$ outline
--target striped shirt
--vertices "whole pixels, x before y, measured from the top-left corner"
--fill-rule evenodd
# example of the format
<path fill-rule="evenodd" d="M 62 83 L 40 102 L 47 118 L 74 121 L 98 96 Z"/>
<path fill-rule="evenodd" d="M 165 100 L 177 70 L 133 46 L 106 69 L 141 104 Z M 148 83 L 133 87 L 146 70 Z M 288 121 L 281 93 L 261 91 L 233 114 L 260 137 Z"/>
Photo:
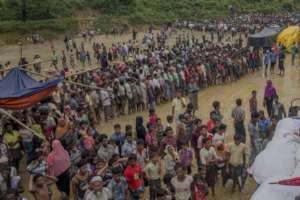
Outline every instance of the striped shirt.
<path fill-rule="evenodd" d="M 245 112 L 242 108 L 241 106 L 237 106 L 233 109 L 232 114 L 233 115 L 231 115 L 235 122 L 235 123 L 239 122 L 243 122 L 245 118 Z"/>

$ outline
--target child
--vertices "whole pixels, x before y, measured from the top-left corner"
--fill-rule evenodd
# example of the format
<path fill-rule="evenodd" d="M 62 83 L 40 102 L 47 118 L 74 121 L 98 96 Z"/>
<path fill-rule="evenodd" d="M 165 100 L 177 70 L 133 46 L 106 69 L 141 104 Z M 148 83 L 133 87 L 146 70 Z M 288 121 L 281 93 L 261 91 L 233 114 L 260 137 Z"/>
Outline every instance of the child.
<path fill-rule="evenodd" d="M 179 155 L 181 163 L 184 167 L 186 167 L 188 174 L 191 174 L 192 172 L 192 165 L 193 153 L 192 149 L 188 147 L 188 143 L 187 142 L 182 145 L 182 149 L 179 151 Z"/>
<path fill-rule="evenodd" d="M 155 109 L 151 108 L 149 111 L 149 120 L 150 124 L 155 125 L 153 126 L 157 125 L 158 118 L 155 112 Z"/>
<path fill-rule="evenodd" d="M 126 180 L 122 174 L 122 168 L 118 167 L 113 167 L 115 168 L 112 168 L 113 179 L 110 182 L 108 186 L 109 189 L 111 190 L 113 199 L 116 200 L 121 200 L 128 199 L 128 194 L 129 196 L 128 190 L 128 186 Z"/>
<path fill-rule="evenodd" d="M 145 149 L 145 144 L 143 140 L 139 139 L 138 141 L 137 139 L 137 151 L 136 156 L 137 154 L 137 160 L 141 166 L 144 171 L 145 167 L 145 166 L 148 160 L 148 152 L 146 147 Z"/>
<path fill-rule="evenodd" d="M 146 143 L 147 147 L 151 150 L 152 149 L 156 149 L 158 146 L 157 133 L 156 128 L 153 124 L 149 123 L 147 125 L 148 131 L 145 138 Z"/>
<path fill-rule="evenodd" d="M 172 115 L 168 115 L 166 118 L 167 123 L 166 128 L 169 127 L 171 127 L 174 131 L 176 127 L 176 123 L 175 125 L 173 117 Z"/>
<path fill-rule="evenodd" d="M 207 200 L 207 198 L 206 198 L 208 194 L 208 189 L 207 182 L 206 184 L 204 177 L 199 174 L 195 174 L 193 178 L 192 188 L 193 196 L 193 200 Z"/>
<path fill-rule="evenodd" d="M 119 124 L 115 124 L 114 127 L 114 132 L 111 137 L 111 138 L 115 143 L 118 147 L 119 153 L 120 156 L 121 154 L 121 148 L 125 141 L 125 136 L 121 131 L 121 125 Z"/>
<path fill-rule="evenodd" d="M 157 118 L 157 137 L 158 141 L 161 141 L 165 135 L 164 132 L 164 130 L 161 119 L 159 118 Z"/>
<path fill-rule="evenodd" d="M 153 152 L 150 156 L 150 162 L 146 165 L 145 170 L 149 182 L 150 190 L 150 200 L 155 200 L 156 194 L 156 193 L 161 187 L 160 175 L 161 171 L 161 165 L 160 158 L 156 152 Z"/>
<path fill-rule="evenodd" d="M 220 141 L 224 143 L 225 141 L 225 134 L 227 126 L 225 124 L 221 124 L 217 129 L 217 132 L 213 137 L 212 141 L 213 145 L 217 145 L 215 144 Z"/>

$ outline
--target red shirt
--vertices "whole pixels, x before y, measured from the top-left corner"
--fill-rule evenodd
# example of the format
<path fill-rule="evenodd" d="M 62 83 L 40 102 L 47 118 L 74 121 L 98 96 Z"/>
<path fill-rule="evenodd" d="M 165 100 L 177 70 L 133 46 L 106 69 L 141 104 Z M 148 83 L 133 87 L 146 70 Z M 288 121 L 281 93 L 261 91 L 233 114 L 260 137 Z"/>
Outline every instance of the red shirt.
<path fill-rule="evenodd" d="M 124 175 L 127 181 L 129 189 L 135 190 L 139 188 L 143 183 L 143 181 L 140 177 L 142 174 L 142 169 L 140 165 L 138 164 L 136 164 L 135 168 L 132 168 L 132 166 L 128 165 L 124 172 Z"/>
<path fill-rule="evenodd" d="M 195 185 L 194 188 L 194 192 L 193 190 L 194 194 L 194 200 L 206 200 L 206 194 L 205 187 L 202 185 Z"/>
<path fill-rule="evenodd" d="M 207 123 L 207 128 L 208 132 L 210 132 L 211 133 L 213 128 L 215 127 L 215 123 L 211 118 Z"/>
<path fill-rule="evenodd" d="M 157 125 L 157 118 L 156 114 L 152 115 L 151 115 L 149 119 L 149 122 L 153 125 Z"/>

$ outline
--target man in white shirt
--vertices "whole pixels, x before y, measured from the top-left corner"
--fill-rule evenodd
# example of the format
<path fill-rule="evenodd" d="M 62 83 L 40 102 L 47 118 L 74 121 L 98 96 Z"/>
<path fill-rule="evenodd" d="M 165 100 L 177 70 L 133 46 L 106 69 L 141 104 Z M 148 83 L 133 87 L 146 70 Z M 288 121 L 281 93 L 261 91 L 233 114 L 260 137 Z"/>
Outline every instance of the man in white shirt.
<path fill-rule="evenodd" d="M 104 184 L 102 179 L 100 176 L 96 176 L 91 179 L 90 184 L 91 187 L 86 191 L 84 198 L 86 200 L 108 200 L 112 199 L 112 192 L 107 188 L 102 186 Z"/>
<path fill-rule="evenodd" d="M 128 114 L 131 114 L 131 112 L 134 112 L 134 103 L 133 94 L 131 88 L 131 87 L 128 81 L 124 84 L 125 91 L 127 98 L 128 103 L 127 101 L 128 109 Z"/>
<path fill-rule="evenodd" d="M 111 116 L 110 112 L 111 110 L 111 99 L 107 90 L 103 89 L 100 92 L 100 97 L 102 102 L 104 113 L 105 121 L 107 121 Z"/>
<path fill-rule="evenodd" d="M 215 164 L 217 156 L 214 148 L 211 144 L 211 140 L 207 138 L 202 139 L 203 147 L 200 151 L 200 154 L 201 164 L 206 166 L 206 178 L 208 186 L 211 188 L 212 194 L 214 197 L 215 193 L 215 187 L 216 181 L 215 177 L 217 172 L 216 173 Z"/>

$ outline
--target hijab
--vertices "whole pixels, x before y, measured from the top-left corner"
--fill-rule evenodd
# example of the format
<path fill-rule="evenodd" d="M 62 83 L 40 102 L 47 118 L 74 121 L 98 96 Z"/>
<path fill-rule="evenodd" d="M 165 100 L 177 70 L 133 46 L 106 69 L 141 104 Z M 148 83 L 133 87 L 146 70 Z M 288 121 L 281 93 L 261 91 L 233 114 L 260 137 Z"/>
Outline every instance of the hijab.
<path fill-rule="evenodd" d="M 69 129 L 70 128 L 69 123 L 66 119 L 62 118 L 61 117 L 58 121 L 58 125 L 56 129 L 55 134 L 56 139 L 60 139 L 61 138 L 66 134 Z"/>
<path fill-rule="evenodd" d="M 71 163 L 70 161 L 70 157 L 68 153 L 64 148 L 59 140 L 54 140 L 52 143 L 52 150 L 48 156 L 47 161 L 47 165 L 49 169 L 49 174 L 52 176 L 58 177 L 60 175 L 70 168 Z"/>
<path fill-rule="evenodd" d="M 146 131 L 146 130 L 143 124 L 143 118 L 141 116 L 137 116 L 139 117 L 136 117 L 136 128 L 137 138 L 145 140 L 143 139 L 145 139 Z"/>
<path fill-rule="evenodd" d="M 276 89 L 273 87 L 272 82 L 273 81 L 269 80 L 268 79 L 267 84 L 265 88 L 265 98 L 271 98 L 275 96 L 276 94 Z"/>

